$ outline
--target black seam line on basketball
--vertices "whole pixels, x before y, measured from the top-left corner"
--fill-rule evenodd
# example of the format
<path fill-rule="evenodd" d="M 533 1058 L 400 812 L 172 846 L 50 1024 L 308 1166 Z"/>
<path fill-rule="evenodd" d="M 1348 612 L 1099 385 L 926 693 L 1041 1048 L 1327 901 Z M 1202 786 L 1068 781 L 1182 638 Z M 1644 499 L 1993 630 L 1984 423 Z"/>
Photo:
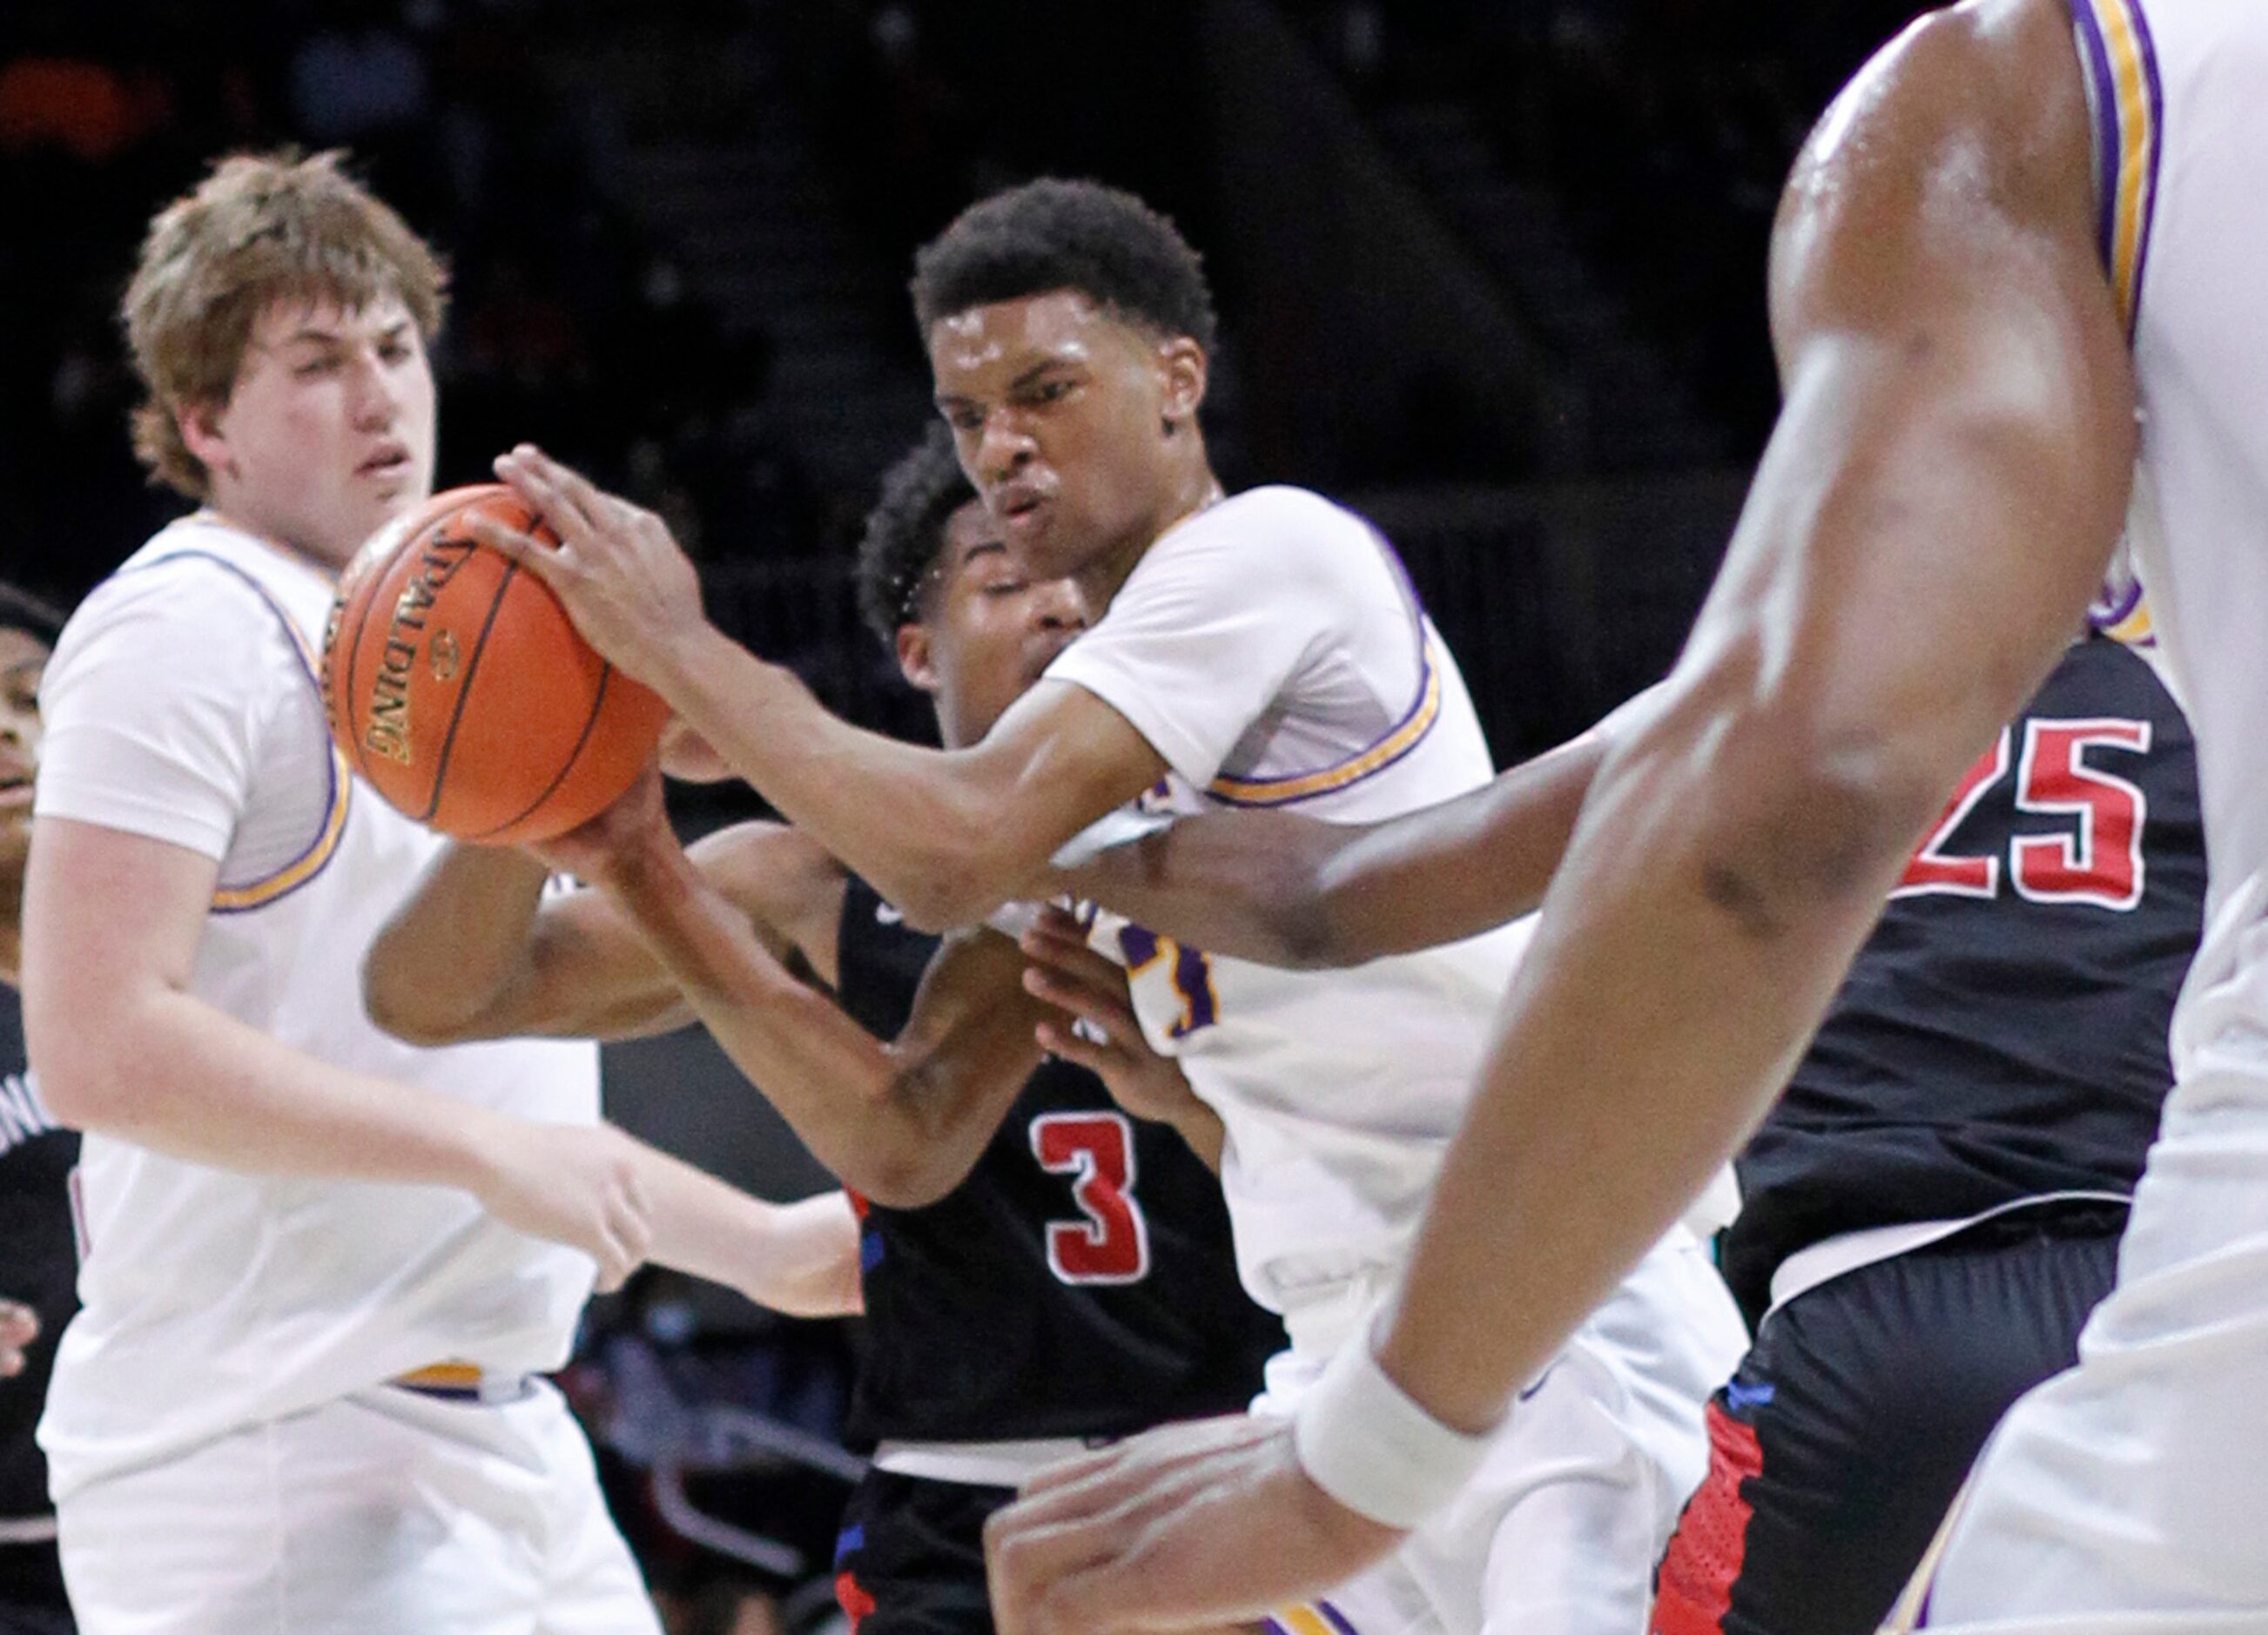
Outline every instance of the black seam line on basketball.
<path fill-rule="evenodd" d="M 379 600 L 374 593 L 366 598 L 350 644 L 347 647 L 345 689 L 342 696 L 342 719 L 349 729 L 350 745 L 355 759 L 355 770 L 366 779 L 372 777 L 361 733 L 353 731 L 355 720 L 354 701 L 358 697 L 357 667 L 361 652 L 361 643 L 372 608 Z M 373 581 L 382 581 L 412 543 L 445 521 L 488 497 L 484 492 L 475 492 L 406 535 L 401 549 L 395 553 L 395 559 L 373 574 Z M 327 715 L 329 701 L 325 699 Z"/>
<path fill-rule="evenodd" d="M 372 777 L 363 743 L 364 733 L 355 730 L 356 718 L 355 701 L 359 696 L 357 668 L 360 656 L 360 644 L 368 622 L 372 607 L 379 599 L 373 584 L 371 594 L 365 597 L 351 637 L 345 648 L 345 674 L 339 701 L 339 719 L 345 725 L 357 774 L 366 778 Z M 387 574 L 382 568 L 373 577 L 381 583 Z M 328 714 L 330 700 L 327 697 L 324 702 Z"/>
<path fill-rule="evenodd" d="M 475 682 L 479 662 L 495 620 L 519 565 L 516 559 L 507 559 L 505 571 L 499 580 L 474 648 L 463 668 L 463 678 L 438 755 L 427 806 L 416 821 L 425 822 L 430 821 L 439 805 L 454 737 Z"/>
<path fill-rule="evenodd" d="M 523 821 L 542 806 L 566 778 L 590 740 L 604 703 L 614 667 L 608 663 L 602 669 L 591 708 L 575 745 L 551 781 L 537 797 L 514 816 L 481 834 L 466 837 L 475 842 L 486 839 Z"/>

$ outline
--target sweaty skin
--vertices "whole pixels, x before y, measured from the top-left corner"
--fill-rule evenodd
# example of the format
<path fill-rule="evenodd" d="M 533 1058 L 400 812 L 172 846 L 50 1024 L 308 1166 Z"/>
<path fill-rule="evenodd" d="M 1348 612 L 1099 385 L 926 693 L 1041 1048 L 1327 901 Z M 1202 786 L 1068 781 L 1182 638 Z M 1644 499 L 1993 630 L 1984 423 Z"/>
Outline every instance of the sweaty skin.
<path fill-rule="evenodd" d="M 1797 1058 L 1941 793 L 2051 667 L 2099 582 L 2121 526 L 2136 446 L 2134 385 L 2124 332 L 2095 250 L 2089 129 L 2066 11 L 2058 0 L 1978 0 L 1912 26 L 1844 92 L 1797 163 L 1774 234 L 1770 307 L 1786 402 L 1714 588 L 1655 716 L 1605 755 L 1503 1014 L 1476 1102 L 1447 1158 L 1378 1359 L 1387 1374 L 1438 1419 L 1481 1431 L 1745 1138 Z M 1398 1536 L 1329 1500 L 1301 1472 L 1288 1428 L 1211 1425 L 1152 1433 L 1042 1478 L 990 1527 L 995 1604 L 1001 1635 L 1179 1630 L 1319 1592 L 1392 1548 Z"/>
<path fill-rule="evenodd" d="M 1507 771 L 1481 788 L 1429 808 L 1369 825 L 1331 824 L 1285 811 L 1219 811 L 1187 817 L 1056 874 L 1059 890 L 1096 902 L 1168 937 L 1211 953 L 1289 968 L 1336 968 L 1476 935 L 1535 910 L 1564 855 L 1581 805 L 1609 746 L 1603 725 Z"/>

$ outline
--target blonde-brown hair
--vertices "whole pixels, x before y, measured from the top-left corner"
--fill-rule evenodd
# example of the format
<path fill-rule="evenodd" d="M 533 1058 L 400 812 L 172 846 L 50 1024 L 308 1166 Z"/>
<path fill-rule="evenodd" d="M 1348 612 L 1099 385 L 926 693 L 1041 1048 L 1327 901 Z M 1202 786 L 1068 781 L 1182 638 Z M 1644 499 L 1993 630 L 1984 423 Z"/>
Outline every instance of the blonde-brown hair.
<path fill-rule="evenodd" d="M 152 219 L 120 312 L 134 367 L 146 394 L 130 419 L 134 450 L 151 477 L 196 500 L 208 497 L 209 474 L 182 438 L 176 416 L 227 403 L 256 319 L 278 299 L 331 300 L 352 311 L 388 297 L 399 298 L 429 344 L 438 332 L 446 306 L 446 272 L 434 252 L 387 205 L 345 173 L 339 150 L 305 157 L 286 151 L 224 157 L 193 190 L 171 203 Z"/>

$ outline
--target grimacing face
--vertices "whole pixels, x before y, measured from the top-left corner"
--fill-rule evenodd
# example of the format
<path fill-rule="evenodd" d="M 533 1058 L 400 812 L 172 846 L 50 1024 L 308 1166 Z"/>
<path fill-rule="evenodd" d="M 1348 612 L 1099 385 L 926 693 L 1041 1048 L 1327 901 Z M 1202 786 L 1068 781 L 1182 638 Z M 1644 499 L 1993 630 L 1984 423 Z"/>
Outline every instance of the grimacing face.
<path fill-rule="evenodd" d="M 406 306 L 388 296 L 352 310 L 328 299 L 277 301 L 256 319 L 227 402 L 216 408 L 185 408 L 180 416 L 184 439 L 210 475 L 210 504 L 232 522 L 336 569 L 379 527 L 423 503 L 431 492 L 436 434 L 436 391 L 423 340 Z"/>
<path fill-rule="evenodd" d="M 901 636 L 901 657 L 909 654 L 906 635 L 916 637 L 908 665 L 909 678 L 933 694 L 946 741 L 963 745 L 979 740 L 1085 626 L 1078 593 L 1067 579 L 1034 580 L 1011 556 L 1002 540 L 1000 528 L 981 501 L 971 499 L 954 512 L 946 524 L 936 582 L 923 597 L 924 618 Z"/>
<path fill-rule="evenodd" d="M 937 406 L 953 430 L 962 468 L 1001 527 L 1005 544 L 1024 571 L 1037 580 L 1076 574 L 1160 519 L 1171 504 L 1175 477 L 1161 427 L 1174 387 L 1160 342 L 1078 291 L 1062 290 L 970 308 L 937 321 L 928 337 Z"/>

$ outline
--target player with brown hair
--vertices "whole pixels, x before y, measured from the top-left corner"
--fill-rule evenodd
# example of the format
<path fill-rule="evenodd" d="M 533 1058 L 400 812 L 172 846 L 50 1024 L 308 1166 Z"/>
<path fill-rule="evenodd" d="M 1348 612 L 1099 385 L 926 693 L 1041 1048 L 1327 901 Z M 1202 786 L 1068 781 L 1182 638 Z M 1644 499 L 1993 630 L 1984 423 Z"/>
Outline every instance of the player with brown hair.
<path fill-rule="evenodd" d="M 64 629 L 41 687 L 45 731 L 25 910 L 25 1028 L 41 1091 L 57 1119 L 83 1130 L 84 1308 L 63 1333 L 44 1422 L 66 1576 L 81 1620 L 93 1630 L 633 1631 L 655 1627 L 637 1572 L 602 1505 L 585 1442 L 541 1373 L 563 1362 L 594 1273 L 615 1284 L 649 1253 L 793 1307 L 840 1308 L 841 1285 L 798 1288 L 793 1264 L 766 1263 L 773 1212 L 599 1123 L 596 1050 L 545 1042 L 415 1050 L 372 1025 L 358 998 L 362 951 L 439 843 L 357 787 L 326 735 L 312 664 L 338 570 L 369 533 L 428 496 L 436 399 L 426 350 L 443 311 L 439 264 L 396 216 L 327 155 L 232 157 L 152 219 L 122 312 L 146 394 L 135 439 L 153 475 L 198 503 L 92 592 Z"/>

